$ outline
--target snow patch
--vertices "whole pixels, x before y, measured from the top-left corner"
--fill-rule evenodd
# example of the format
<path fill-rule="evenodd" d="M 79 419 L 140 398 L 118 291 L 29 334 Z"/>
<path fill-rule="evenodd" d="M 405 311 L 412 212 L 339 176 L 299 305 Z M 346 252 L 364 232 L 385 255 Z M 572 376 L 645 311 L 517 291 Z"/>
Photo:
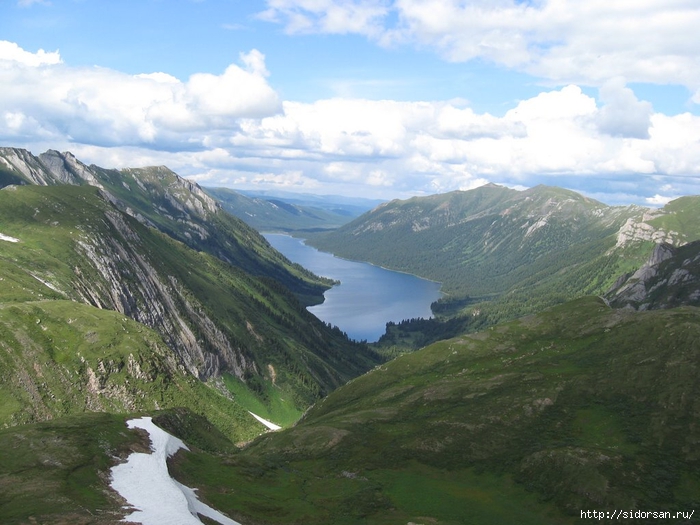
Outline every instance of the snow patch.
<path fill-rule="evenodd" d="M 64 293 L 56 287 L 56 286 L 32 273 L 30 273 L 31 276 L 52 290 L 57 292 L 60 293 Z"/>
<path fill-rule="evenodd" d="M 198 500 L 194 489 L 184 486 L 169 476 L 166 460 L 182 448 L 189 450 L 182 441 L 154 425 L 150 416 L 127 421 L 128 427 L 144 429 L 148 432 L 151 440 L 152 454 L 132 453 L 126 463 L 117 465 L 111 469 L 111 487 L 119 493 L 135 511 L 122 520 L 147 525 L 202 525 L 201 521 L 197 518 L 197 514 L 205 516 L 223 525 L 241 525 Z"/>
<path fill-rule="evenodd" d="M 2 234 L 1 232 L 0 235 L 0 240 L 16 243 L 21 241 L 20 240 L 16 238 Z"/>
<path fill-rule="evenodd" d="M 249 411 L 250 414 L 257 420 L 271 430 L 276 431 L 281 429 L 281 426 L 279 426 L 271 422 L 266 420 L 259 416 Z"/>

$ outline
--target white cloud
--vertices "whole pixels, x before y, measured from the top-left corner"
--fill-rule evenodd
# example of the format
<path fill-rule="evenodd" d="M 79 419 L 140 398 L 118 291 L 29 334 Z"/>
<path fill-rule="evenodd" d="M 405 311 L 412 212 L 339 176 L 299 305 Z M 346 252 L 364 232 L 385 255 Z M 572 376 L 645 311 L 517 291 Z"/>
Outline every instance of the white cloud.
<path fill-rule="evenodd" d="M 37 66 L 51 64 L 58 64 L 62 62 L 59 51 L 51 52 L 47 52 L 41 49 L 34 53 L 26 51 L 15 43 L 7 41 L 0 41 L 0 68 L 12 67 L 19 64 L 29 66 Z"/>
<path fill-rule="evenodd" d="M 288 33 L 354 33 L 367 36 L 382 45 L 413 45 L 432 48 L 447 60 L 459 62 L 479 58 L 561 83 L 600 85 L 612 78 L 622 75 L 630 82 L 675 83 L 687 86 L 694 92 L 700 89 L 700 55 L 696 52 L 700 45 L 700 4 L 694 0 L 539 0 L 531 3 L 514 0 L 372 0 L 348 2 L 343 0 L 269 0 L 263 18 L 284 24 Z M 330 13 L 337 13 L 331 24 Z"/>
<path fill-rule="evenodd" d="M 656 114 L 630 121 L 644 126 L 631 127 L 627 121 L 615 122 L 613 109 L 626 108 L 645 113 L 649 108 L 619 81 L 610 87 L 604 98 L 608 102 L 599 108 L 595 100 L 573 85 L 543 93 L 521 103 L 502 117 L 483 114 L 445 102 L 410 102 L 332 99 L 309 104 L 286 102 L 282 114 L 258 120 L 246 120 L 230 141 L 235 150 L 254 165 L 280 169 L 295 166 L 323 184 L 363 184 L 391 188 L 392 194 L 421 193 L 471 187 L 489 181 L 523 185 L 549 178 L 554 185 L 562 177 L 627 181 L 632 189 L 639 183 L 629 174 L 661 174 L 697 178 L 700 173 L 700 118 L 688 114 L 671 117 Z M 644 140 L 628 136 L 648 130 L 648 138 Z M 603 134 L 598 127 L 603 124 L 610 126 Z M 659 185 L 648 178 L 646 185 Z"/>
<path fill-rule="evenodd" d="M 651 104 L 645 101 L 639 101 L 632 90 L 626 87 L 624 79 L 619 76 L 605 83 L 600 90 L 600 97 L 604 105 L 600 111 L 597 120 L 600 131 L 615 136 L 644 139 L 649 138 L 649 128 L 651 124 L 651 118 L 653 111 Z"/>
<path fill-rule="evenodd" d="M 652 197 L 646 198 L 645 200 L 648 204 L 652 206 L 661 207 L 667 204 L 674 199 L 678 198 L 678 196 L 664 196 L 656 194 Z"/>
<path fill-rule="evenodd" d="M 601 87 L 602 106 L 575 85 L 554 89 L 523 101 L 503 116 L 476 113 L 462 101 L 400 101 L 332 98 L 311 103 L 281 102 L 267 82 L 264 56 L 256 50 L 240 56 L 242 66 L 231 65 L 220 75 L 198 73 L 184 82 L 162 71 L 134 76 L 103 68 L 76 68 L 60 63 L 32 63 L 20 48 L 22 60 L 5 60 L 0 68 L 0 141 L 8 145 L 72 150 L 82 160 L 107 167 L 166 165 L 185 176 L 191 176 L 212 185 L 225 184 L 246 187 L 281 185 L 311 191 L 391 198 L 476 187 L 489 181 L 525 187 L 542 182 L 570 187 L 587 186 L 589 194 L 644 195 L 638 199 L 700 192 L 700 117 L 688 113 L 674 116 L 656 113 L 618 78 Z"/>
<path fill-rule="evenodd" d="M 381 20 L 388 12 L 387 2 L 374 0 L 345 0 L 341 2 L 333 0 L 268 0 L 268 9 L 258 15 L 259 19 L 285 23 L 286 31 L 291 34 L 298 33 L 335 33 L 340 34 L 357 33 L 369 36 L 376 35 L 381 29 Z"/>
<path fill-rule="evenodd" d="M 277 94 L 267 83 L 264 56 L 256 50 L 240 55 L 244 67 L 232 64 L 220 75 L 200 73 L 192 75 L 185 83 L 166 73 L 131 75 L 104 68 L 74 68 L 61 64 L 59 54 L 29 53 L 10 43 L 1 43 L 0 49 L 0 114 L 11 120 L 9 128 L 0 132 L 0 138 L 11 139 L 20 119 L 40 123 L 37 132 L 78 142 L 106 145 L 147 144 L 167 149 L 177 144 L 181 147 L 201 147 L 207 133 L 236 129 L 239 119 L 270 115 L 282 109 Z"/>

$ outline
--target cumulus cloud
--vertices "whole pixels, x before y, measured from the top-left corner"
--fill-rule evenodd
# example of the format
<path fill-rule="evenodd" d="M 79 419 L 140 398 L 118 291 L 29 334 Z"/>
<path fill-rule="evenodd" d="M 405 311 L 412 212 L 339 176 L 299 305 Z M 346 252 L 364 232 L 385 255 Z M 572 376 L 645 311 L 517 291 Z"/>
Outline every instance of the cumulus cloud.
<path fill-rule="evenodd" d="M 36 66 L 51 64 L 58 64 L 62 62 L 59 51 L 51 52 L 47 52 L 41 49 L 34 53 L 26 51 L 15 43 L 6 41 L 0 41 L 0 67 L 9 68 L 17 65 Z"/>
<path fill-rule="evenodd" d="M 700 56 L 696 51 L 700 45 L 700 4 L 690 0 L 642 0 L 637 2 L 600 0 L 540 0 L 532 3 L 515 0 L 368 0 L 348 2 L 344 0 L 269 0 L 262 18 L 284 24 L 288 33 L 353 33 L 367 36 L 382 45 L 414 45 L 432 48 L 447 60 L 459 62 L 479 58 L 558 82 L 599 85 L 621 74 L 631 82 L 675 83 L 687 86 L 694 92 L 700 89 Z"/>
<path fill-rule="evenodd" d="M 650 205 L 656 207 L 661 207 L 667 204 L 671 201 L 678 197 L 677 196 L 673 197 L 674 196 L 664 196 L 656 194 L 652 197 L 646 198 L 645 201 Z"/>
<path fill-rule="evenodd" d="M 242 66 L 232 64 L 220 75 L 200 73 L 192 75 L 185 83 L 166 73 L 131 75 L 104 68 L 74 68 L 61 64 L 59 53 L 28 52 L 11 43 L 1 42 L 0 47 L 0 113 L 11 125 L 0 135 L 7 139 L 13 138 L 13 131 L 34 123 L 36 133 L 46 136 L 64 137 L 72 141 L 105 145 L 147 144 L 169 148 L 173 145 L 201 147 L 201 143 L 192 143 L 194 131 L 232 130 L 238 126 L 238 119 L 270 115 L 280 110 L 280 100 L 265 78 L 267 72 L 262 54 L 256 50 L 241 55 Z"/>
<path fill-rule="evenodd" d="M 632 90 L 625 86 L 625 79 L 618 77 L 605 83 L 600 90 L 600 97 L 604 104 L 598 115 L 597 121 L 600 131 L 615 136 L 644 139 L 648 139 L 653 111 L 651 104 L 645 101 L 639 101 Z"/>
<path fill-rule="evenodd" d="M 256 50 L 240 55 L 240 65 L 231 65 L 220 75 L 197 73 L 184 82 L 164 72 L 131 75 L 103 68 L 74 68 L 62 63 L 58 54 L 48 63 L 43 55 L 7 46 L 0 61 L 0 140 L 6 144 L 39 149 L 69 149 L 86 162 L 112 167 L 164 165 L 208 184 L 246 188 L 279 185 L 310 191 L 390 198 L 472 188 L 491 181 L 517 187 L 545 183 L 586 189 L 595 195 L 640 195 L 636 202 L 660 202 L 661 196 L 700 193 L 700 117 L 688 113 L 672 116 L 656 113 L 618 78 L 600 88 L 600 103 L 573 84 L 523 100 L 503 116 L 475 112 L 463 101 L 401 101 L 334 98 L 307 103 L 280 101 L 268 82 L 264 56 Z"/>

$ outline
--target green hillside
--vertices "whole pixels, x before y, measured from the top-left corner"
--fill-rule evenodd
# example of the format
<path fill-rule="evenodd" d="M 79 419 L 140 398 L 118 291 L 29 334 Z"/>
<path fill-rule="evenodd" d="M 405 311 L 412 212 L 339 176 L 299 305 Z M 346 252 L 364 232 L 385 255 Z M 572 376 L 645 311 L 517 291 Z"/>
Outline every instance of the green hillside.
<path fill-rule="evenodd" d="M 568 190 L 544 186 L 518 191 L 494 185 L 488 185 L 477 189 L 387 203 L 334 231 L 312 236 L 307 243 L 342 257 L 369 262 L 441 282 L 445 296 L 432 308 L 439 320 L 392 325 L 380 345 L 389 353 L 422 346 L 434 341 L 532 313 L 583 295 L 602 294 L 611 287 L 619 276 L 634 271 L 645 262 L 656 243 L 665 242 L 677 245 L 698 239 L 698 197 L 685 197 L 659 210 L 636 207 L 611 207 Z"/>
<path fill-rule="evenodd" d="M 146 225 L 153 227 L 196 250 L 207 252 L 253 275 L 273 278 L 292 290 L 305 304 L 316 304 L 322 300 L 322 294 L 332 283 L 309 272 L 298 265 L 293 264 L 271 247 L 263 237 L 242 221 L 225 211 L 195 183 L 182 178 L 164 166 L 115 170 L 85 165 L 69 152 L 62 153 L 50 150 L 36 157 L 26 150 L 11 148 L 0 148 L 0 167 L 7 176 L 5 183 L 18 183 L 44 185 L 90 185 L 101 189 L 105 198 L 122 211 Z M 6 186 L 0 178 L 0 187 Z"/>
<path fill-rule="evenodd" d="M 352 343 L 308 313 L 287 289 L 269 277 L 254 277 L 206 253 L 197 252 L 116 209 L 100 189 L 89 186 L 14 186 L 0 191 L 0 233 L 20 242 L 0 241 L 0 305 L 5 315 L 13 314 L 10 333 L 26 334 L 36 319 L 20 311 L 52 308 L 60 322 L 75 318 L 72 311 L 82 303 L 101 313 L 112 309 L 117 319 L 133 319 L 155 330 L 170 349 L 172 358 L 187 376 L 208 381 L 223 393 L 231 392 L 244 407 L 255 406 L 266 417 L 290 424 L 310 403 L 377 363 L 376 358 L 366 347 Z M 11 406 L 2 410 L 4 424 L 43 419 L 86 409 L 86 403 L 67 401 L 60 406 L 52 404 L 45 412 L 32 412 L 37 399 L 22 397 L 22 384 L 16 384 L 5 401 Z M 51 367 L 63 365 L 54 356 L 52 337 L 35 340 L 27 335 L 14 335 L 15 343 L 9 337 L 3 343 L 10 353 L 22 354 L 26 345 L 35 346 Z M 11 357 L 9 366 L 2 371 L 6 378 L 25 373 L 36 383 L 41 374 L 31 367 L 32 361 Z M 66 353 L 80 346 L 84 333 L 72 332 L 62 340 Z M 47 387 L 42 396 L 66 397 L 58 388 L 71 389 L 60 377 L 52 388 Z M 129 409 L 129 404 L 98 404 L 88 409 Z M 65 373 L 87 373 L 85 367 L 78 371 L 77 353 Z M 246 427 L 234 431 L 228 426 L 232 438 L 243 437 L 248 431 Z M 162 405 L 149 400 L 150 406 L 177 406 L 176 399 Z M 140 341 L 144 360 L 149 345 Z M 99 338 L 102 329 L 88 330 Z M 122 363 L 126 356 L 112 358 Z M 25 412 L 28 418 L 15 419 Z"/>
<path fill-rule="evenodd" d="M 698 399 L 700 344 L 700 310 L 690 307 L 648 312 L 613 310 L 598 298 L 584 298 L 539 314 L 473 334 L 435 344 L 392 361 L 342 387 L 314 406 L 295 428 L 262 437 L 223 467 L 215 458 L 202 454 L 184 454 L 176 464 L 177 476 L 186 483 L 197 484 L 209 502 L 249 523 L 429 523 L 454 524 L 523 523 L 580 523 L 580 510 L 693 510 L 700 504 L 699 408 Z"/>

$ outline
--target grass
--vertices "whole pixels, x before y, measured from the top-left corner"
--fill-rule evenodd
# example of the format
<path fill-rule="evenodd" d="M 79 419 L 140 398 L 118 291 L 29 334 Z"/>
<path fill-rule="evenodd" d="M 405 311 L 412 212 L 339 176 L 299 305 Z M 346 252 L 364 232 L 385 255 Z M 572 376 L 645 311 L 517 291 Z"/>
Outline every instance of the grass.
<path fill-rule="evenodd" d="M 639 313 L 609 309 L 600 299 L 589 297 L 563 305 L 541 314 L 436 344 L 415 353 L 404 355 L 347 384 L 314 406 L 294 428 L 261 437 L 237 455 L 226 460 L 185 454 L 177 464 L 177 475 L 198 486 L 205 497 L 243 518 L 266 523 L 568 523 L 580 520 L 580 510 L 626 508 L 691 509 L 700 499 L 697 473 L 700 465 L 693 443 L 700 439 L 693 404 L 699 383 L 695 364 L 700 356 L 700 310 L 691 308 Z"/>
<path fill-rule="evenodd" d="M 125 457 L 131 450 L 143 448 L 144 444 L 138 434 L 127 429 L 124 416 L 104 414 L 84 414 L 49 422 L 33 424 L 0 431 L 0 448 L 4 451 L 0 469 L 0 519 L 3 524 L 46 523 L 103 524 L 116 522 L 121 515 L 121 507 L 114 494 L 107 490 L 106 485 L 109 469 L 115 462 L 115 457 Z"/>
<path fill-rule="evenodd" d="M 280 426 L 289 426 L 296 422 L 303 413 L 291 401 L 293 397 L 293 392 L 285 391 L 275 385 L 270 381 L 264 381 L 262 394 L 257 394 L 249 389 L 246 384 L 236 377 L 227 373 L 223 378 L 226 387 L 240 406 Z"/>
<path fill-rule="evenodd" d="M 15 410 L 16 420 L 10 424 L 70 413 L 87 408 L 83 398 L 63 395 L 75 381 L 69 375 L 77 373 L 85 386 L 89 367 L 97 376 L 97 366 L 125 368 L 133 349 L 144 374 L 158 379 L 144 390 L 150 407 L 185 406 L 206 414 L 236 441 L 250 438 L 252 429 L 262 429 L 239 407 L 231 409 L 234 418 L 225 414 L 222 403 L 209 388 L 201 389 L 203 400 L 189 400 L 168 388 L 168 380 L 157 373 L 164 370 L 144 357 L 154 348 L 162 348 L 160 360 L 170 360 L 171 369 L 182 363 L 192 372 L 203 375 L 236 370 L 253 394 L 244 395 L 239 387 L 236 393 L 247 402 L 257 398 L 262 404 L 258 411 L 289 425 L 316 399 L 373 365 L 378 359 L 366 347 L 353 344 L 309 314 L 287 289 L 271 279 L 254 277 L 212 255 L 194 250 L 116 211 L 94 188 L 66 186 L 44 187 L 28 186 L 0 192 L 0 223 L 5 234 L 19 237 L 21 243 L 0 242 L 0 309 L 7 322 L 0 325 L 16 355 L 4 358 L 8 377 L 14 377 L 15 400 L 29 407 L 27 417 Z M 50 381 L 39 381 L 33 362 L 20 356 L 27 340 L 57 368 Z M 103 395 L 93 408 L 121 410 L 132 406 Z M 104 316 L 98 308 L 78 310 L 76 304 L 86 302 L 127 313 Z M 124 324 L 127 316 L 143 322 L 160 333 L 148 335 L 143 342 L 144 326 Z M 86 366 L 79 357 L 87 359 L 94 346 L 103 349 L 104 354 Z M 129 401 L 138 402 L 132 387 Z M 61 395 L 46 397 L 52 388 Z M 171 348 L 167 353 L 162 347 L 162 340 Z M 24 388 L 18 380 L 38 388 Z M 113 387 L 126 388 L 120 380 Z M 6 406 L 0 414 L 12 410 Z"/>

